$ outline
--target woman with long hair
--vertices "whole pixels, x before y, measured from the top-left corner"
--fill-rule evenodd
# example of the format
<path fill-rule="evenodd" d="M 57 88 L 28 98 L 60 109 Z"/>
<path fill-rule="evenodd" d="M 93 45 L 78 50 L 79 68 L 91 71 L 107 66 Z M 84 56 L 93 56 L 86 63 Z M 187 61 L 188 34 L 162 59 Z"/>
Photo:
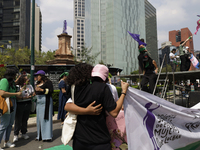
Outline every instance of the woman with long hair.
<path fill-rule="evenodd" d="M 20 96 L 22 93 L 19 91 L 18 93 L 14 81 L 16 77 L 16 73 L 15 70 L 11 69 L 7 69 L 4 75 L 4 77 L 0 82 L 0 95 L 5 98 L 8 97 L 10 98 L 13 105 L 14 110 L 8 114 L 5 114 L 1 116 L 0 121 L 0 142 L 2 139 L 3 138 L 5 142 L 4 143 L 4 147 L 15 147 L 15 144 L 11 144 L 13 143 L 9 142 L 9 139 L 12 128 L 13 123 L 14 123 L 16 111 L 16 96 Z"/>
<path fill-rule="evenodd" d="M 26 134 L 27 132 L 27 124 L 29 117 L 30 112 L 32 103 L 31 104 L 32 98 L 33 95 L 34 97 L 34 89 L 30 83 L 29 81 L 30 81 L 28 77 L 27 79 L 27 75 L 21 75 L 19 79 L 16 82 L 16 84 L 18 87 L 20 91 L 21 89 L 22 93 L 21 97 L 17 98 L 17 106 L 15 120 L 14 131 L 14 135 L 13 142 L 17 142 L 18 141 L 18 137 L 20 130 L 22 134 L 21 137 L 25 139 L 27 139 L 30 137 Z"/>
<path fill-rule="evenodd" d="M 66 85 L 66 80 L 69 73 L 67 72 L 65 72 L 61 74 L 59 79 L 59 83 L 58 86 L 60 90 L 59 95 L 59 101 L 58 114 L 57 118 L 58 120 L 61 119 L 62 125 L 65 118 L 66 113 L 67 113 L 64 109 L 65 104 L 67 100 L 66 93 L 66 92 L 68 88 L 67 83 Z"/>
<path fill-rule="evenodd" d="M 33 75 L 37 76 L 37 81 L 35 89 L 35 91 L 37 99 L 36 105 L 37 121 L 37 134 L 36 141 L 43 140 L 43 142 L 48 141 L 52 141 L 53 133 L 52 123 L 53 109 L 53 99 L 52 101 L 53 86 L 52 82 L 45 76 L 45 72 L 43 70 L 39 70 L 38 72 Z"/>
<path fill-rule="evenodd" d="M 123 101 L 128 87 L 128 83 L 121 82 L 122 90 L 122 94 L 117 102 L 114 101 L 112 94 L 109 88 L 105 82 L 108 75 L 108 69 L 106 66 L 98 64 L 94 68 L 90 65 L 86 64 L 79 64 L 70 70 L 69 75 L 67 79 L 67 82 L 70 86 L 74 84 L 75 85 L 74 96 L 74 104 L 67 101 L 64 109 L 72 113 L 77 114 L 77 122 L 75 131 L 73 137 L 73 150 L 87 149 L 94 150 L 111 150 L 111 146 L 110 142 L 111 138 L 106 125 L 106 110 L 111 116 L 115 117 L 117 116 L 122 107 Z M 99 110 L 95 113 L 100 115 L 90 115 L 84 113 L 86 109 L 92 103 L 94 107 L 99 105 L 103 107 L 102 111 Z"/>

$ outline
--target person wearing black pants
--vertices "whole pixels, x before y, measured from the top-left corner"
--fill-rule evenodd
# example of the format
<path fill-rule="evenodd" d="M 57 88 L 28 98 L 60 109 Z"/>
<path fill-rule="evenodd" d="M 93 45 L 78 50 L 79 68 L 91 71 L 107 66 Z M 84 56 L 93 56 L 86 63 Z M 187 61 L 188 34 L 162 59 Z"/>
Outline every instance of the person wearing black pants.
<path fill-rule="evenodd" d="M 32 86 L 29 82 L 30 81 L 27 77 L 27 75 L 21 75 L 19 79 L 16 82 L 17 87 L 19 88 L 18 90 L 22 91 L 22 93 L 21 97 L 18 97 L 17 100 L 17 106 L 15 118 L 14 131 L 14 135 L 13 142 L 17 142 L 18 141 L 18 137 L 20 130 L 22 134 L 21 136 L 23 139 L 27 139 L 30 137 L 26 134 L 27 132 L 27 124 L 29 117 L 30 112 L 32 103 L 32 97 L 34 94 L 34 90 Z"/>
<path fill-rule="evenodd" d="M 138 57 L 140 69 L 142 70 L 144 75 L 141 82 L 141 90 L 151 93 L 153 93 L 156 81 L 156 75 L 158 71 L 158 68 L 156 63 L 155 60 L 151 59 L 151 58 L 148 54 L 146 49 L 143 45 L 139 45 L 139 51 L 140 53 Z M 149 82 L 149 89 L 147 86 Z M 141 39 L 142 42 L 145 42 L 143 41 L 145 40 Z"/>

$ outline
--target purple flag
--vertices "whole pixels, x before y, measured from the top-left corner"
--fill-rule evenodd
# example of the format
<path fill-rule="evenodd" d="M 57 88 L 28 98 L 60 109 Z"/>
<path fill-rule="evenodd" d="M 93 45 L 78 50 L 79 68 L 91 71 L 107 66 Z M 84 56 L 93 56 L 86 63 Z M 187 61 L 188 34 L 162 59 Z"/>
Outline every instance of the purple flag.
<path fill-rule="evenodd" d="M 140 40 L 139 36 L 141 36 L 139 34 L 135 34 L 131 33 L 128 31 L 128 32 L 134 40 L 138 42 L 139 45 L 142 45 L 147 46 L 147 44 L 141 41 Z"/>
<path fill-rule="evenodd" d="M 199 17 L 200 17 L 200 15 L 196 15 Z"/>

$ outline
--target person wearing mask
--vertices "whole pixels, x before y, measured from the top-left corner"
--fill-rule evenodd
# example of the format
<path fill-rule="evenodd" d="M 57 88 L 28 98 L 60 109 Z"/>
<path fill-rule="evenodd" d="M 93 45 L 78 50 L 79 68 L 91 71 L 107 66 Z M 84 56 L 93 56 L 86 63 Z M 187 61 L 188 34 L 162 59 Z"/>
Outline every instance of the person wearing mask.
<path fill-rule="evenodd" d="M 36 106 L 37 120 L 37 134 L 36 141 L 43 140 L 43 142 L 50 142 L 52 141 L 53 133 L 52 121 L 53 113 L 53 99 L 52 101 L 53 86 L 52 82 L 45 76 L 45 72 L 43 70 L 39 70 L 38 72 L 33 75 L 37 76 L 37 83 L 35 89 L 36 96 L 37 98 Z"/>
<path fill-rule="evenodd" d="M 65 72 L 61 74 L 59 80 L 59 84 L 58 86 L 60 90 L 59 95 L 59 101 L 58 114 L 57 118 L 58 120 L 61 119 L 62 124 L 63 124 L 65 117 L 66 113 L 67 113 L 64 109 L 65 104 L 67 100 L 66 93 L 68 87 L 66 83 L 66 80 L 69 73 L 67 72 Z"/>
<path fill-rule="evenodd" d="M 16 84 L 18 87 L 21 92 L 22 90 L 22 94 L 20 98 L 19 96 L 17 99 L 17 106 L 15 119 L 14 130 L 14 135 L 13 142 L 17 142 L 18 141 L 18 137 L 20 130 L 22 134 L 21 136 L 23 139 L 27 139 L 30 137 L 26 134 L 27 132 L 27 124 L 29 117 L 30 112 L 32 103 L 31 102 L 34 95 L 34 90 L 32 86 L 29 81 L 30 81 L 27 77 L 27 75 L 21 75 L 19 79 L 17 80 Z"/>
<path fill-rule="evenodd" d="M 0 142 L 2 139 L 3 138 L 5 142 L 4 143 L 4 147 L 9 147 L 7 148 L 15 147 L 15 144 L 11 143 L 9 140 L 12 128 L 13 123 L 14 123 L 16 111 L 16 95 L 17 97 L 21 96 L 22 93 L 19 91 L 18 93 L 14 80 L 15 82 L 16 74 L 15 70 L 11 69 L 8 68 L 5 73 L 4 76 L 5 77 L 1 79 L 0 84 L 0 95 L 5 98 L 8 97 L 10 98 L 13 105 L 13 111 L 5 114 L 0 117 Z M 0 150 L 4 150 L 2 149 L 0 148 Z"/>
<path fill-rule="evenodd" d="M 139 66 L 143 73 L 143 77 L 141 83 L 140 82 L 141 90 L 151 93 L 153 93 L 155 87 L 156 79 L 156 75 L 158 72 L 158 68 L 155 60 L 152 59 L 149 55 L 147 51 L 146 47 L 142 46 L 144 45 L 140 45 L 138 46 L 139 50 L 140 53 L 138 57 L 139 62 Z M 145 40 L 141 39 L 142 42 L 145 42 L 143 41 Z M 149 89 L 147 86 L 149 83 Z"/>
<path fill-rule="evenodd" d="M 92 66 L 85 64 L 78 64 L 70 70 L 69 75 L 67 79 L 67 83 L 71 86 L 71 85 L 75 85 L 74 96 L 74 103 L 67 102 L 65 106 L 65 110 L 78 115 L 77 118 L 77 122 L 76 127 L 73 138 L 73 150 L 87 149 L 96 150 L 111 150 L 111 146 L 110 142 L 111 138 L 108 129 L 106 125 L 106 110 L 111 116 L 116 117 L 121 109 L 129 84 L 121 81 L 122 90 L 122 94 L 117 102 L 114 101 L 113 96 L 108 86 L 105 82 L 108 75 L 108 69 L 106 66 L 98 64 L 92 70 Z M 85 114 L 87 106 L 93 102 L 94 106 L 101 105 L 103 108 L 99 115 L 89 115 Z M 100 112 L 95 112 L 98 113 Z"/>

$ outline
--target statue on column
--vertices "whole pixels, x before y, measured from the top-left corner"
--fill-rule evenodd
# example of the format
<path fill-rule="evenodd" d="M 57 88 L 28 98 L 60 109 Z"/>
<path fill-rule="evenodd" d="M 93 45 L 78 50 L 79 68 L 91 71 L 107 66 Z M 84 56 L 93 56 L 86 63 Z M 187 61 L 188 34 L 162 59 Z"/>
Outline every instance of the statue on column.
<path fill-rule="evenodd" d="M 67 22 L 68 21 L 64 20 L 63 31 L 63 33 L 69 34 L 67 32 Z"/>

